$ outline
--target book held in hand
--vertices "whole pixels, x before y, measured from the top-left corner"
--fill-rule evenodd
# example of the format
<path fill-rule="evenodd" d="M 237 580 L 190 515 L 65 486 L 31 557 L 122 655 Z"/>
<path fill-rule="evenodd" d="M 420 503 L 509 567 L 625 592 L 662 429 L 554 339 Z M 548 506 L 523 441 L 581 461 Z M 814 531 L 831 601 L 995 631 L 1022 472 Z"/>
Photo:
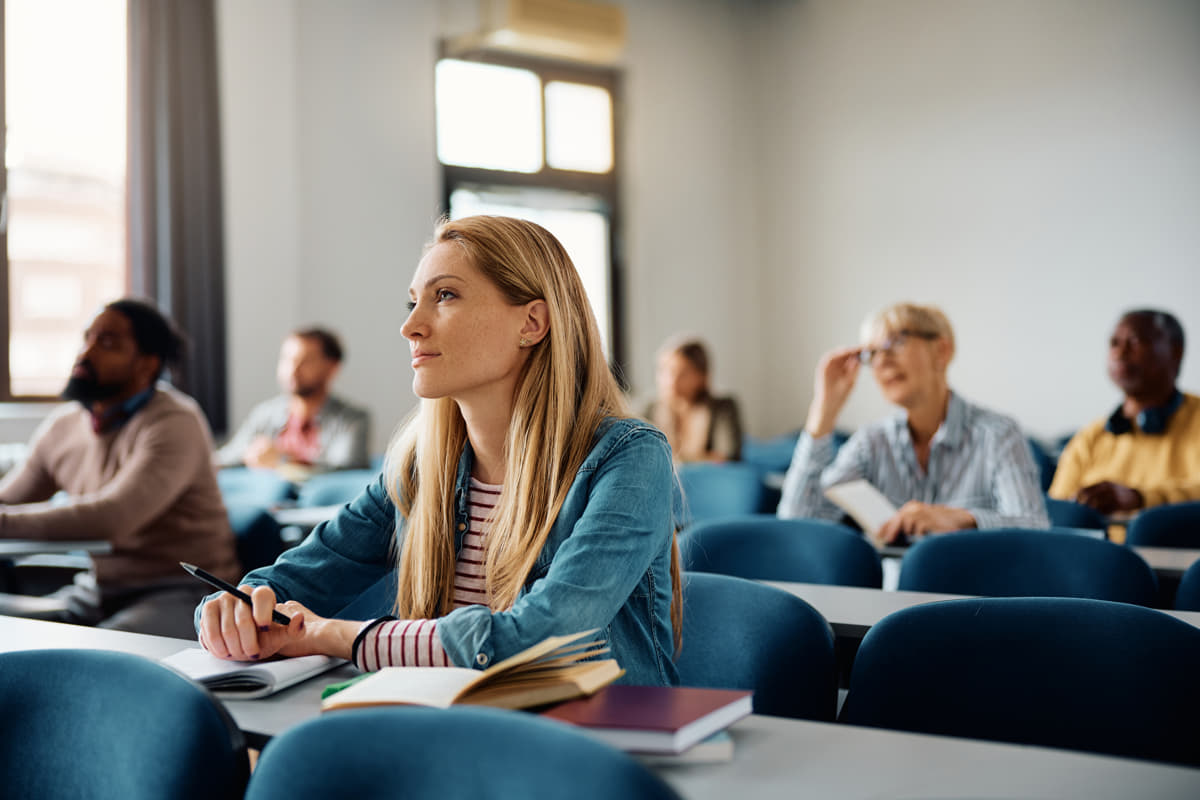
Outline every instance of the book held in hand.
<path fill-rule="evenodd" d="M 393 704 L 404 704 L 446 707 L 457 704 L 472 704 L 514 709 L 547 704 L 591 694 L 620 677 L 624 672 L 614 659 L 587 660 L 609 651 L 605 643 L 587 639 L 597 632 L 593 630 L 565 636 L 551 637 L 482 671 L 457 667 L 386 667 L 325 698 L 321 710 Z"/>
<path fill-rule="evenodd" d="M 859 479 L 829 487 L 824 493 L 827 498 L 845 511 L 861 528 L 869 540 L 878 545 L 876 537 L 883 525 L 897 512 L 897 508 L 871 483 L 863 479 Z"/>
<path fill-rule="evenodd" d="M 290 658 L 284 657 L 261 662 L 248 662 L 219 659 L 201 648 L 196 647 L 185 649 L 161 660 L 164 665 L 202 684 L 216 695 L 228 699 L 252 699 L 266 696 L 344 664 L 344 660 L 322 655 L 314 655 Z"/>
<path fill-rule="evenodd" d="M 542 712 L 542 716 L 576 725 L 585 732 L 617 748 L 636 753 L 679 754 L 721 731 L 752 712 L 752 691 L 682 687 L 620 686 L 608 687 L 588 698 L 564 703 Z"/>

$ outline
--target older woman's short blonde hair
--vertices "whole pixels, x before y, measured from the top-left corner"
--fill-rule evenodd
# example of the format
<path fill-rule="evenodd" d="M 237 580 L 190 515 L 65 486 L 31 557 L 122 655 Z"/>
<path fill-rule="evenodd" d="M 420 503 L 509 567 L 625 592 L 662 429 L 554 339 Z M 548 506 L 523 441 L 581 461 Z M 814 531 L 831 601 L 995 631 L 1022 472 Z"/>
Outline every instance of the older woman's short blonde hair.
<path fill-rule="evenodd" d="M 903 331 L 919 334 L 931 335 L 944 340 L 949 344 L 951 355 L 954 351 L 955 343 L 953 329 L 946 315 L 936 306 L 923 306 L 910 303 L 899 303 L 883 309 L 867 317 L 862 324 L 860 332 L 861 343 L 865 345 L 877 340 L 895 335 Z"/>

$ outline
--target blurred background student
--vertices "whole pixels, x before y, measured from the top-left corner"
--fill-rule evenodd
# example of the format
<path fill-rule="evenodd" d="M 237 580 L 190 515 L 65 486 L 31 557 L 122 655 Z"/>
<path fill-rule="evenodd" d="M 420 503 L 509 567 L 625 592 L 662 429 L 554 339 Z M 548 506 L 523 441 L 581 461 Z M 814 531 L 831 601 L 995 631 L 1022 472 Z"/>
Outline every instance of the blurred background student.
<path fill-rule="evenodd" d="M 677 337 L 667 341 L 659 351 L 656 376 L 657 398 L 645 409 L 644 416 L 666 434 L 676 462 L 739 460 L 741 455 L 742 429 L 737 403 L 732 396 L 716 397 L 710 388 L 710 360 L 707 348 L 700 339 Z"/>

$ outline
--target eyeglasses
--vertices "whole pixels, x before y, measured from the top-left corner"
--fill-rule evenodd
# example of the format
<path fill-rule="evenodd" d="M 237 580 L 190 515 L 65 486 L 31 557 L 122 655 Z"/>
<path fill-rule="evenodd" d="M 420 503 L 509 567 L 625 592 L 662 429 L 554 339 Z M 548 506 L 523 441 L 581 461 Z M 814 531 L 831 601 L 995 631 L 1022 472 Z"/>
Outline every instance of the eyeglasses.
<path fill-rule="evenodd" d="M 939 334 L 935 333 L 901 330 L 885 340 L 876 346 L 863 348 L 859 353 L 859 361 L 866 366 L 872 364 L 877 356 L 883 353 L 894 353 L 904 348 L 911 337 L 931 341 L 939 338 Z"/>

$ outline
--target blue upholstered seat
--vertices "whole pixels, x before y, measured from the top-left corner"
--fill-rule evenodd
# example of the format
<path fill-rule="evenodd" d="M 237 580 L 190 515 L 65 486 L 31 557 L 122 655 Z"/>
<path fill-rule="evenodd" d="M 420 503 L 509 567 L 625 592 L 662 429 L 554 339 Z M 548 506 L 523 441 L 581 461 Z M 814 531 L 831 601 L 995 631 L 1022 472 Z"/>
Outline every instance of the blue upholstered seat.
<path fill-rule="evenodd" d="M 694 463 L 680 464 L 677 470 L 679 482 L 683 492 L 682 522 L 686 525 L 710 519 L 757 513 L 761 510 L 765 490 L 760 469 L 748 463 L 732 462 L 728 463 Z"/>
<path fill-rule="evenodd" d="M 1151 567 L 1132 550 L 1108 541 L 1059 531 L 1003 529 L 978 531 L 963 531 L 927 537 L 913 545 L 903 558 L 898 589 L 905 590 L 991 596 L 1033 596 L 1084 597 L 1145 605 L 1151 605 L 1157 598 L 1157 581 Z"/>
<path fill-rule="evenodd" d="M 666 784 L 632 758 L 562 724 L 525 712 L 465 706 L 443 709 L 388 707 L 336 711 L 313 719 L 279 735 L 265 746 L 246 792 L 245 800 L 307 800 L 311 798 L 392 798 L 408 800 L 479 800 L 519 798 L 526 800 L 606 800 L 613 797 L 634 800 L 676 800 L 677 796 Z"/>
<path fill-rule="evenodd" d="M 693 571 L 719 573 L 752 579 L 803 582 L 880 588 L 882 584 L 881 562 L 877 551 L 861 534 L 837 523 L 804 519 L 781 519 L 767 515 L 752 515 L 697 523 L 682 534 L 680 542 L 684 568 Z"/>
<path fill-rule="evenodd" d="M 1171 547 L 1182 548 L 1200 548 L 1200 501 L 1156 506 L 1142 511 L 1132 520 L 1127 529 L 1126 544 L 1133 546 Z"/>
<path fill-rule="evenodd" d="M 836 713 L 837 684 L 833 634 L 826 620 L 805 601 L 779 589 L 735 577 L 701 573 L 685 573 L 682 648 L 676 661 L 682 685 L 752 690 L 755 713 L 831 721 Z"/>
<path fill-rule="evenodd" d="M 70 649 L 18 651 L 0 654 L 0 793 L 6 798 L 91 798 L 97 800 L 208 800 L 241 797 L 249 770 L 243 737 L 225 710 L 203 689 L 158 663 L 126 653 Z"/>
<path fill-rule="evenodd" d="M 841 720 L 851 724 L 1060 747 L 1200 765 L 1200 633 L 1200 629 L 1155 610 L 1127 604 L 1076 598 L 972 598 L 919 605 L 891 614 L 872 627 L 859 647 Z"/>
<path fill-rule="evenodd" d="M 321 473 L 310 478 L 300 487 L 296 505 L 303 507 L 313 507 L 345 504 L 355 499 L 372 482 L 378 478 L 380 472 L 367 469 L 355 469 Z"/>

